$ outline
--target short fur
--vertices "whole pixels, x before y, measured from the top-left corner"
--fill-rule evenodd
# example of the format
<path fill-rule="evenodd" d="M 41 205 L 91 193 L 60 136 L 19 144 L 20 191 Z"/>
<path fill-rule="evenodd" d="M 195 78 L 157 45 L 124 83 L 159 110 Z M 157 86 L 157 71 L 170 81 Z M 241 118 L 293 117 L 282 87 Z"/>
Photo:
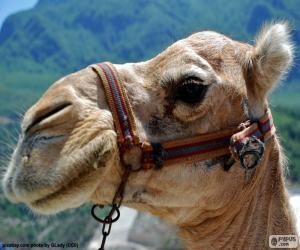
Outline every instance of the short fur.
<path fill-rule="evenodd" d="M 264 27 L 258 36 L 255 46 L 238 42 L 215 32 L 200 32 L 177 42 L 149 61 L 115 66 L 128 94 L 141 138 L 156 142 L 161 142 L 220 130 L 237 125 L 250 118 L 259 118 L 268 106 L 266 97 L 276 83 L 286 72 L 293 58 L 293 48 L 290 38 L 288 27 L 284 22 Z M 90 66 L 58 81 L 52 85 L 36 104 L 26 112 L 22 126 L 22 134 L 14 153 L 3 180 L 3 186 L 6 196 L 12 201 L 25 203 L 35 211 L 44 214 L 56 213 L 67 208 L 77 207 L 86 202 L 105 204 L 111 203 L 124 170 L 120 162 L 112 115 L 108 107 L 100 79 Z M 294 219 L 291 214 L 284 182 L 282 155 L 277 138 L 272 138 L 266 145 L 264 157 L 250 180 L 245 177 L 245 172 L 239 162 L 235 162 L 228 171 L 223 171 L 226 158 L 217 160 L 186 162 L 182 161 L 158 170 L 139 171 L 131 173 L 125 189 L 123 205 L 151 213 L 178 227 L 179 233 L 189 249 L 268 249 L 268 237 L 272 234 L 296 234 Z M 202 78 L 196 84 L 207 84 L 207 91 L 204 98 L 197 103 L 190 105 L 174 98 L 178 87 L 185 83 L 179 79 L 192 74 Z M 59 106 L 69 104 L 64 108 L 51 113 L 55 105 Z"/>

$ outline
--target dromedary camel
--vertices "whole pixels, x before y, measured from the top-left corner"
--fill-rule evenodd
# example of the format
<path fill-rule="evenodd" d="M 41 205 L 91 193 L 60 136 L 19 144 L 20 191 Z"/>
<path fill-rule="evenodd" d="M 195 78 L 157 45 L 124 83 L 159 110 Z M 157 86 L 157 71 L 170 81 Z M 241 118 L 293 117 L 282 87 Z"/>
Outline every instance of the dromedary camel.
<path fill-rule="evenodd" d="M 237 126 L 247 120 L 256 121 L 263 116 L 268 107 L 267 96 L 281 77 L 286 73 L 293 60 L 293 48 L 287 23 L 275 23 L 264 27 L 258 35 L 254 46 L 232 40 L 220 34 L 208 31 L 196 33 L 175 43 L 151 60 L 114 66 L 128 96 L 140 139 L 152 142 L 163 142 L 218 131 Z M 89 202 L 97 204 L 110 204 L 124 172 L 124 166 L 120 160 L 113 115 L 107 101 L 101 79 L 92 65 L 55 82 L 36 104 L 26 112 L 22 125 L 22 133 L 3 180 L 3 188 L 8 199 L 14 202 L 23 202 L 38 213 L 51 214 Z M 227 166 L 229 155 L 204 160 L 191 156 L 185 160 L 178 160 L 167 166 L 131 172 L 124 191 L 123 205 L 153 214 L 176 226 L 188 249 L 265 249 L 269 247 L 269 235 L 281 235 L 296 234 L 293 217 L 289 206 L 288 197 L 284 183 L 284 157 L 276 136 L 272 136 L 265 144 L 264 155 L 251 174 L 236 161 Z"/>

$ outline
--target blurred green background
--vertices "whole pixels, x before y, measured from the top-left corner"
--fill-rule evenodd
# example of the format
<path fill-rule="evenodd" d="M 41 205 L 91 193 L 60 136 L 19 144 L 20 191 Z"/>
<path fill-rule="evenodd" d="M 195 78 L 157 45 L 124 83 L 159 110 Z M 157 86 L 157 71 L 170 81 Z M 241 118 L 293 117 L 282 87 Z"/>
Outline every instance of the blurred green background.
<path fill-rule="evenodd" d="M 253 43 L 255 34 L 264 22 L 272 20 L 288 20 L 293 28 L 292 36 L 296 46 L 296 60 L 291 72 L 272 95 L 270 101 L 279 135 L 289 160 L 289 168 L 288 181 L 294 185 L 299 185 L 300 181 L 300 71 L 298 58 L 300 46 L 300 0 L 243 0 L 211 0 L 95 0 L 44 0 L 36 1 L 0 0 L 0 23 L 4 20 L 0 33 L 0 156 L 3 167 L 20 128 L 18 124 L 23 112 L 34 103 L 53 81 L 64 75 L 96 62 L 108 60 L 117 63 L 144 60 L 150 58 L 177 40 L 201 30 L 214 30 L 243 41 Z M 96 223 L 90 219 L 88 206 L 45 219 L 32 215 L 21 205 L 17 206 L 7 203 L 0 191 L 0 241 L 11 242 L 38 240 L 43 243 L 49 240 L 78 241 L 82 247 L 90 238 Z M 11 13 L 34 4 L 31 9 L 13 14 L 6 17 L 7 13 Z M 45 227 L 48 222 L 52 226 Z"/>

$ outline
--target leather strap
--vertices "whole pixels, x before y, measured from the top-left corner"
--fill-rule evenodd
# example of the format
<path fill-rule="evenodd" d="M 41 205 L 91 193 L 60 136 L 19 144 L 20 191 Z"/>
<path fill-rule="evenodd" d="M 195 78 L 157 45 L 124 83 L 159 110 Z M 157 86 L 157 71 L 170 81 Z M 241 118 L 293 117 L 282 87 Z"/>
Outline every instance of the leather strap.
<path fill-rule="evenodd" d="M 124 88 L 122 84 L 120 84 L 120 80 L 113 65 L 107 62 L 105 63 L 101 63 L 91 66 L 97 73 L 101 79 L 104 89 L 106 98 L 112 113 L 114 121 L 115 128 L 117 133 L 118 142 L 122 152 L 132 146 L 140 144 L 139 137 L 137 131 L 133 113 L 126 93 Z"/>
<path fill-rule="evenodd" d="M 139 149 L 141 154 L 138 165 L 135 169 L 150 169 L 154 167 L 158 168 L 178 162 L 181 160 L 185 163 L 191 162 L 197 160 L 206 160 L 232 153 L 235 157 L 238 154 L 248 138 L 253 137 L 257 138 L 264 142 L 271 138 L 275 133 L 275 129 L 270 110 L 266 111 L 265 115 L 256 122 L 246 122 L 237 127 L 227 129 L 220 131 L 200 135 L 185 139 L 175 140 L 162 143 L 141 142 L 138 134 L 134 117 L 126 91 L 122 83 L 118 77 L 117 71 L 111 63 L 106 62 L 91 66 L 101 79 L 105 92 L 106 98 L 112 113 L 117 134 L 121 158 L 124 162 L 125 155 L 134 148 Z"/>

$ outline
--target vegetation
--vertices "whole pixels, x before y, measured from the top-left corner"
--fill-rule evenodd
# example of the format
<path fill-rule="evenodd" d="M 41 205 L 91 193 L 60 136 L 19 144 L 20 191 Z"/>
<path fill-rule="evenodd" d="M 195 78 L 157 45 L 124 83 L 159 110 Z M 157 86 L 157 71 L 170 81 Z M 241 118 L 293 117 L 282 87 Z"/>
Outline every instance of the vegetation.
<path fill-rule="evenodd" d="M 6 202 L 2 194 L 0 192 L 0 217 L 1 223 L 0 236 L 2 243 L 49 243 L 47 244 L 56 243 L 75 243 L 79 244 L 79 249 L 86 249 L 86 244 L 93 235 L 94 230 L 99 224 L 90 217 L 90 206 L 86 205 L 78 209 L 73 209 L 66 212 L 59 213 L 58 215 L 49 217 L 33 215 L 24 205 L 17 205 Z"/>
<path fill-rule="evenodd" d="M 34 9 L 14 14 L 6 19 L 0 33 L 0 103 L 0 115 L 18 109 L 25 109 L 58 77 L 99 61 L 123 62 L 144 60 L 153 56 L 173 42 L 199 30 L 214 30 L 251 43 L 255 34 L 263 22 L 273 19 L 288 19 L 295 28 L 293 32 L 293 37 L 296 43 L 300 45 L 300 31 L 296 28 L 300 27 L 300 13 L 297 0 L 284 1 L 280 0 L 257 0 L 254 4 L 252 0 L 234 1 L 217 0 L 213 1 L 197 0 L 176 0 L 172 1 L 164 0 L 112 0 L 108 2 L 103 0 L 88 0 L 84 1 L 74 0 L 40 0 Z M 295 67 L 287 80 L 292 81 L 300 78 L 299 68 Z"/>
<path fill-rule="evenodd" d="M 283 106 L 278 106 L 273 109 L 273 114 L 277 131 L 285 153 L 288 159 L 288 165 L 287 178 L 293 183 L 299 185 L 300 181 L 300 150 L 299 152 L 300 146 L 300 122 L 299 124 L 300 119 L 299 106 L 298 109 L 282 107 Z"/>
<path fill-rule="evenodd" d="M 109 60 L 117 63 L 144 60 L 153 56 L 173 42 L 194 32 L 207 29 L 218 31 L 236 39 L 252 42 L 254 35 L 263 22 L 273 19 L 288 19 L 295 28 L 292 35 L 296 44 L 300 45 L 300 12 L 298 0 L 256 0 L 233 1 L 219 0 L 210 1 L 202 0 L 112 0 L 108 1 L 102 0 L 42 0 L 31 10 L 18 13 L 7 18 L 0 33 L 0 159 L 10 151 L 5 142 L 8 134 L 18 134 L 18 113 L 22 113 L 35 102 L 53 81 L 64 75 L 96 62 Z M 13 242 L 22 241 L 78 241 L 82 246 L 92 234 L 95 224 L 90 217 L 87 206 L 46 219 L 31 215 L 23 205 L 14 205 L 6 203 L 0 191 L 0 240 Z M 272 95 L 271 102 L 275 120 L 281 140 L 288 156 L 290 169 L 289 179 L 294 182 L 300 182 L 300 100 L 299 91 L 300 67 L 294 67 L 284 84 Z M 296 54 L 299 54 L 299 45 Z"/>

